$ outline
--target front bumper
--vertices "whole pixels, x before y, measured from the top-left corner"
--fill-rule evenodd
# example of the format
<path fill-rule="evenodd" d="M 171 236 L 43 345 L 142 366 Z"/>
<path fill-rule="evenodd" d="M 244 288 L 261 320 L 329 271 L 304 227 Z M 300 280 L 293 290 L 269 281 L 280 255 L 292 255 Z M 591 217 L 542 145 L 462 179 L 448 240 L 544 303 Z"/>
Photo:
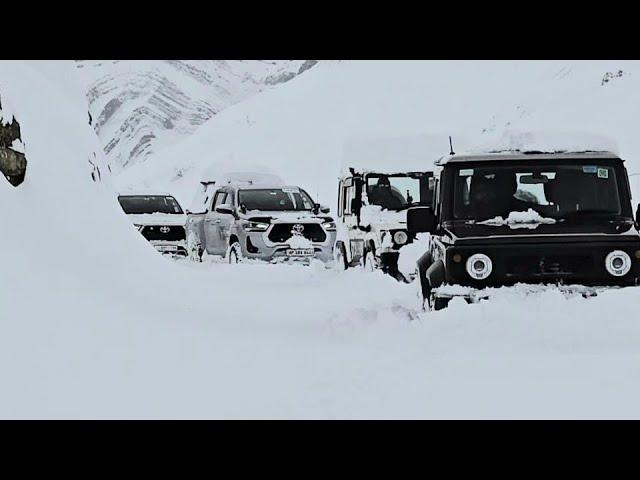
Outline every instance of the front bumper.
<path fill-rule="evenodd" d="M 266 233 L 260 232 L 246 232 L 244 236 L 240 240 L 243 257 L 251 259 L 256 259 L 269 262 L 276 262 L 291 261 L 307 263 L 313 259 L 317 259 L 326 263 L 333 261 L 333 246 L 335 242 L 336 235 L 336 231 L 327 231 L 325 241 L 321 243 L 315 242 L 310 243 L 309 248 L 313 248 L 313 255 L 305 256 L 289 256 L 287 251 L 293 249 L 288 243 L 274 243 L 269 240 Z"/>
<path fill-rule="evenodd" d="M 544 285 L 530 284 L 517 284 L 512 286 L 499 288 L 485 288 L 481 289 L 457 285 L 446 285 L 433 289 L 432 294 L 434 298 L 447 300 L 451 300 L 455 298 L 462 298 L 468 303 L 478 303 L 483 300 L 488 300 L 499 293 L 511 293 L 517 295 L 528 295 L 541 293 L 552 290 L 560 292 L 568 298 L 574 296 L 580 296 L 587 298 L 593 297 L 607 290 L 623 288 L 616 286 L 595 286 L 597 287 L 578 285 L 554 285 L 548 284 Z"/>
<path fill-rule="evenodd" d="M 168 255 L 181 256 L 188 256 L 186 245 L 186 241 L 149 241 L 159 253 Z"/>

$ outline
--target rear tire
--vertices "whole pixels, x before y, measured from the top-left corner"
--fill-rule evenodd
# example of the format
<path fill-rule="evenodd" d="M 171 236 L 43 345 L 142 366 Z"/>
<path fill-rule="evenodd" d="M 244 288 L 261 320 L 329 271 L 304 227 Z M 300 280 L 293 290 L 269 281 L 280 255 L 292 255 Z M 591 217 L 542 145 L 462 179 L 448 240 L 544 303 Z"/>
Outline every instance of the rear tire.
<path fill-rule="evenodd" d="M 243 259 L 240 243 L 238 242 L 233 242 L 229 247 L 226 253 L 225 257 L 229 264 L 235 264 L 242 263 Z"/>

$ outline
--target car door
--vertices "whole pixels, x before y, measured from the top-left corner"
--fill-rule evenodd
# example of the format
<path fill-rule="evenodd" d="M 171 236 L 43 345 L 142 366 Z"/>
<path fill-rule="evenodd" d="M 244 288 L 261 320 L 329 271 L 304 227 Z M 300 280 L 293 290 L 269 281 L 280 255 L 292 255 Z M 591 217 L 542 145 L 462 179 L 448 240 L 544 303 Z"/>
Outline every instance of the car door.
<path fill-rule="evenodd" d="M 218 237 L 217 238 L 216 249 L 219 254 L 224 255 L 229 245 L 229 241 L 231 233 L 231 229 L 233 225 L 235 218 L 232 213 L 220 213 L 216 212 L 216 221 L 214 224 Z M 219 202 L 217 206 L 225 205 L 234 210 L 233 189 L 227 188 L 220 192 L 222 195 L 216 200 Z"/>
<path fill-rule="evenodd" d="M 350 177 L 345 179 L 342 185 L 341 199 L 342 201 L 340 207 L 342 215 L 342 220 L 349 242 L 345 245 L 347 249 L 347 256 L 349 261 L 357 261 L 362 257 L 364 245 L 364 239 L 365 233 L 358 228 L 358 217 L 352 210 L 352 203 L 358 196 L 358 190 L 356 187 L 356 182 L 354 178 Z"/>
<path fill-rule="evenodd" d="M 221 225 L 223 215 L 217 213 L 215 209 L 219 206 L 223 204 L 227 196 L 227 192 L 223 190 L 218 190 L 213 197 L 211 209 L 207 213 L 205 217 L 205 223 L 206 249 L 209 254 L 222 254 L 221 249 L 221 234 L 220 223 Z"/>

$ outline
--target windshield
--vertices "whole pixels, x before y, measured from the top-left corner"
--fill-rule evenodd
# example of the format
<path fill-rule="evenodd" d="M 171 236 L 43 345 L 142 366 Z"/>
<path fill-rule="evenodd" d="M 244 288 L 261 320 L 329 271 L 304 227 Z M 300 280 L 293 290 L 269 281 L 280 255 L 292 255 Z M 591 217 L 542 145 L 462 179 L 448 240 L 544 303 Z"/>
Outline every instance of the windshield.
<path fill-rule="evenodd" d="M 308 210 L 312 210 L 314 205 L 310 197 L 302 190 L 295 188 L 284 188 L 280 189 L 263 189 L 239 190 L 239 204 L 244 206 L 247 210 L 280 211 L 287 211 L 291 210 L 295 211 Z"/>
<path fill-rule="evenodd" d="M 610 166 L 594 164 L 563 164 L 559 165 L 534 167 L 497 166 L 472 168 L 457 168 L 454 173 L 454 218 L 459 219 L 482 221 L 498 217 L 507 218 L 511 212 L 527 212 L 530 208 L 544 218 L 571 220 L 589 215 L 609 218 L 621 215 L 621 205 L 615 169 Z"/>
<path fill-rule="evenodd" d="M 119 202 L 125 213 L 130 214 L 151 214 L 155 213 L 172 214 L 182 214 L 183 212 L 177 201 L 172 196 L 119 196 Z"/>
<path fill-rule="evenodd" d="M 378 174 L 369 174 L 366 181 L 367 185 L 367 197 L 370 205 L 378 205 L 387 210 L 399 210 L 418 205 L 431 205 L 433 197 L 432 188 L 431 191 L 429 181 L 432 177 L 425 174 L 388 175 Z"/>

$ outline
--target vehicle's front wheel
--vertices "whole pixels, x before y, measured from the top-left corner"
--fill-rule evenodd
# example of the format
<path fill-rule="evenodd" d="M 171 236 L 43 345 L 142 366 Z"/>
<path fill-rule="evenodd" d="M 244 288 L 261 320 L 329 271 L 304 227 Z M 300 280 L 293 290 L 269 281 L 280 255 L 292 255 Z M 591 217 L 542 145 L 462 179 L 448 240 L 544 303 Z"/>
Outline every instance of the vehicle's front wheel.
<path fill-rule="evenodd" d="M 233 242 L 229 247 L 225 256 L 229 264 L 235 264 L 242 263 L 243 259 L 240 243 L 238 242 Z"/>
<path fill-rule="evenodd" d="M 429 304 L 430 310 L 437 311 L 447 308 L 451 299 L 449 298 L 445 298 L 439 297 L 432 293 L 431 293 L 429 297 Z"/>
<path fill-rule="evenodd" d="M 202 256 L 203 258 L 203 251 L 202 247 L 198 244 L 193 244 L 189 249 L 188 258 L 193 261 L 196 262 L 201 262 L 203 261 Z"/>

